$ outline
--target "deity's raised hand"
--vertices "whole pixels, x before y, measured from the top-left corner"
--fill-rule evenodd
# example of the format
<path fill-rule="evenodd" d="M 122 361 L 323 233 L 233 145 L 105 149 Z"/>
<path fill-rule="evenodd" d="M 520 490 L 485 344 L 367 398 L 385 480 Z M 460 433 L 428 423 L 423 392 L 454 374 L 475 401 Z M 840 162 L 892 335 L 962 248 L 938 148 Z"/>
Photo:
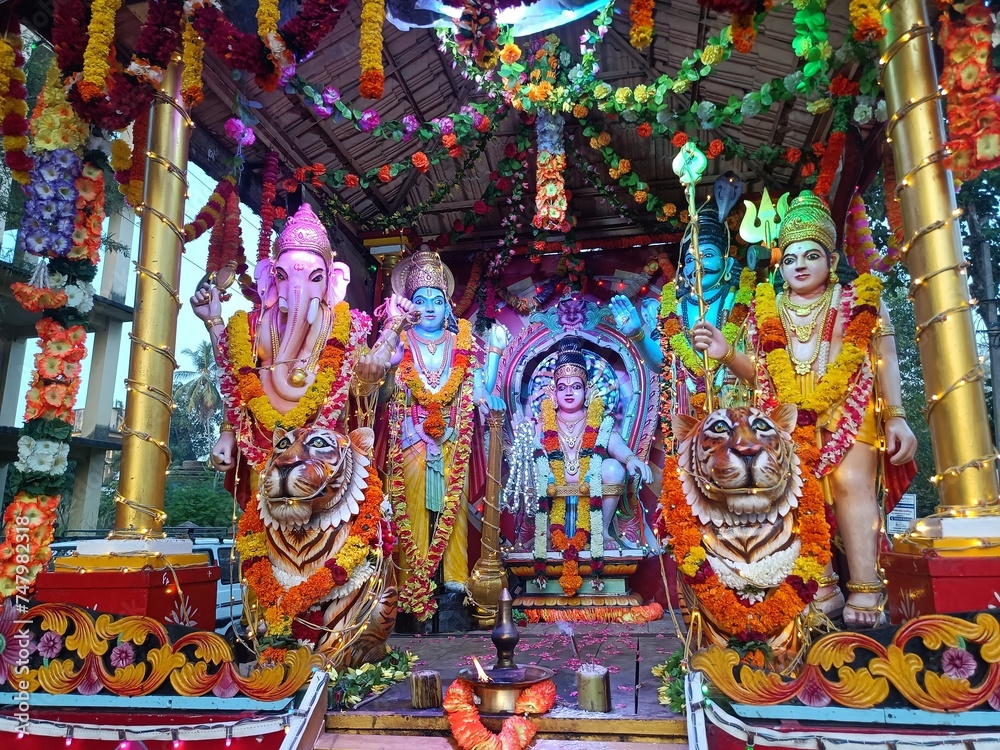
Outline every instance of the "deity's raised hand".
<path fill-rule="evenodd" d="M 631 336 L 636 334 L 642 327 L 642 322 L 638 312 L 633 304 L 628 298 L 623 295 L 616 295 L 609 301 L 609 306 L 612 313 L 615 325 L 622 334 L 626 336 Z"/>
<path fill-rule="evenodd" d="M 205 283 L 195 292 L 190 301 L 194 314 L 200 319 L 204 321 L 212 317 L 221 317 L 222 311 L 221 306 L 221 302 L 218 290 L 212 285 Z"/>
<path fill-rule="evenodd" d="M 491 328 L 489 341 L 489 345 L 502 350 L 509 344 L 509 335 L 507 329 L 502 325 L 498 324 L 494 324 Z"/>
<path fill-rule="evenodd" d="M 390 320 L 400 317 L 405 318 L 410 325 L 419 322 L 421 316 L 420 312 L 411 301 L 399 295 L 393 294 L 388 301 L 387 309 Z"/>

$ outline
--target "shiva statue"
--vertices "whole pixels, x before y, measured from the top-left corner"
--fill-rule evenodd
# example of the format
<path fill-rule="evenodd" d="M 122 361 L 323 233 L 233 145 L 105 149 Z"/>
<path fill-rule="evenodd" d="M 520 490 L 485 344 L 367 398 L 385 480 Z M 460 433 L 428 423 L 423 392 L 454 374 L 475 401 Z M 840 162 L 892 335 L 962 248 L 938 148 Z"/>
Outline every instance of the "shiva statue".
<path fill-rule="evenodd" d="M 563 565 L 560 583 L 566 596 L 573 596 L 580 589 L 579 560 L 586 559 L 595 573 L 600 573 L 605 550 L 618 550 L 618 545 L 612 538 L 610 527 L 628 475 L 639 477 L 645 482 L 653 481 L 651 469 L 628 446 L 615 428 L 615 419 L 601 394 L 589 386 L 588 364 L 579 339 L 572 335 L 560 339 L 551 382 L 546 388 L 535 430 L 536 489 L 539 497 L 535 526 L 534 558 L 537 574 L 545 576 L 548 549 L 563 553 Z M 579 507 L 582 499 L 587 506 Z"/>
<path fill-rule="evenodd" d="M 831 566 L 823 573 L 815 601 L 825 613 L 833 613 L 843 605 L 843 621 L 848 628 L 871 627 L 881 623 L 887 595 L 876 563 L 881 522 L 876 487 L 881 452 L 886 460 L 885 474 L 908 473 L 901 483 L 904 488 L 915 472 L 912 461 L 917 445 L 901 403 L 901 387 L 894 333 L 877 278 L 866 272 L 848 285 L 838 280 L 837 230 L 827 205 L 807 190 L 791 202 L 778 231 L 779 267 L 784 286 L 778 295 L 770 282 L 758 285 L 748 323 L 749 353 L 739 352 L 719 327 L 707 321 L 697 323 L 691 332 L 694 348 L 722 362 L 747 386 L 756 385 L 756 405 L 768 411 L 783 403 L 798 407 L 797 427 L 794 432 L 800 458 L 818 453 L 816 460 L 808 459 L 835 514 L 849 568 L 846 605 Z"/>
<path fill-rule="evenodd" d="M 402 261 L 392 272 L 393 301 L 403 301 L 413 312 L 412 327 L 403 332 L 388 364 L 396 367 L 395 380 L 396 391 L 389 408 L 388 466 L 393 513 L 399 532 L 401 573 L 403 577 L 400 606 L 422 621 L 431 618 L 437 606 L 432 596 L 439 565 L 447 590 L 462 591 L 469 576 L 468 541 L 468 514 L 470 461 L 475 445 L 476 407 L 503 410 L 503 399 L 493 394 L 500 354 L 507 341 L 505 328 L 495 325 L 490 333 L 485 368 L 480 365 L 481 351 L 468 320 L 456 320 L 450 307 L 455 283 L 451 272 L 436 253 L 423 246 L 418 252 Z"/>
<path fill-rule="evenodd" d="M 660 370 L 669 399 L 669 425 L 673 424 L 676 414 L 693 414 L 702 412 L 705 389 L 705 364 L 702 356 L 693 350 L 690 337 L 692 328 L 701 316 L 699 301 L 695 291 L 696 260 L 689 229 L 681 243 L 681 268 L 677 280 L 665 284 L 661 295 L 658 337 L 654 333 L 652 325 L 645 326 L 639 313 L 626 296 L 618 295 L 609 300 L 611 311 L 619 331 L 635 343 L 647 366 Z M 701 256 L 702 288 L 706 319 L 723 331 L 727 340 L 740 347 L 747 312 L 756 278 L 754 272 L 746 268 L 741 272 L 730 252 L 730 234 L 725 220 L 728 207 L 720 214 L 717 202 L 712 199 L 698 211 L 699 236 L 698 249 Z M 735 380 L 714 362 L 710 362 L 714 375 L 713 388 L 722 407 L 745 404 L 747 397 Z M 666 448 L 672 452 L 672 441 L 668 439 Z"/>
<path fill-rule="evenodd" d="M 219 438 L 209 457 L 216 470 L 227 471 L 238 467 L 235 492 L 243 507 L 271 450 L 276 426 L 286 430 L 309 426 L 324 428 L 343 427 L 351 381 L 372 370 L 381 350 L 395 349 L 400 329 L 383 329 L 371 353 L 362 351 L 372 326 L 368 314 L 350 308 L 344 300 L 350 279 L 350 268 L 337 260 L 326 230 L 309 205 L 304 203 L 280 233 L 271 256 L 257 263 L 254 283 L 243 290 L 255 302 L 252 312 L 237 312 L 226 325 L 222 318 L 219 289 L 207 282 L 191 297 L 192 310 L 206 324 L 221 374 L 221 388 L 225 410 Z"/>

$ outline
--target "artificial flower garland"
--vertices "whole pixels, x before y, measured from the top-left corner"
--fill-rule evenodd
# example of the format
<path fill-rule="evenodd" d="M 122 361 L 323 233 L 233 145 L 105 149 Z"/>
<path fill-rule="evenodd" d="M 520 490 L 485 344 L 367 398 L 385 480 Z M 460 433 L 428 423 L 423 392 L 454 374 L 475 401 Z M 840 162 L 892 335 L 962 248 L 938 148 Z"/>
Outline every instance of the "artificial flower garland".
<path fill-rule="evenodd" d="M 537 609 L 529 608 L 522 610 L 529 624 L 543 622 L 612 623 L 643 624 L 662 619 L 663 607 L 659 603 L 653 602 L 647 605 L 628 607 L 583 607 L 551 609 Z"/>
<path fill-rule="evenodd" d="M 23 42 L 19 32 L 8 32 L 0 41 L 0 49 L 4 63 L 4 84 L 0 89 L 0 134 L 3 138 L 3 145 L 5 164 L 10 168 L 13 180 L 24 186 L 28 184 L 34 160 L 27 154 L 29 125 L 27 119 L 27 92 L 24 65 Z M 11 29 L 19 29 L 19 24 L 16 18 L 9 22 Z"/>
<path fill-rule="evenodd" d="M 194 220 L 184 226 L 185 243 L 190 242 L 200 237 L 207 231 L 212 230 L 225 211 L 229 196 L 236 190 L 236 178 L 232 175 L 227 175 L 220 180 L 204 206 L 196 215 Z M 265 192 L 268 184 L 265 182 Z"/>
<path fill-rule="evenodd" d="M 261 224 L 258 242 L 257 261 L 265 260 L 270 254 L 272 242 L 271 236 L 276 216 L 276 209 L 274 205 L 279 164 L 279 153 L 272 149 L 266 153 L 262 175 Z"/>
<path fill-rule="evenodd" d="M 471 323 L 464 319 L 458 320 L 459 329 L 454 342 L 449 377 L 437 391 L 432 391 L 425 385 L 415 364 L 411 346 L 406 332 L 402 333 L 403 357 L 397 369 L 397 383 L 408 391 L 419 406 L 427 411 L 422 430 L 432 439 L 440 441 L 445 433 L 446 426 L 442 412 L 443 408 L 453 402 L 465 382 L 470 365 L 473 345 Z"/>
<path fill-rule="evenodd" d="M 384 498 L 377 472 L 371 471 L 368 477 L 364 497 L 347 539 L 337 552 L 303 581 L 291 587 L 283 586 L 277 579 L 268 556 L 268 544 L 257 496 L 252 498 L 240 519 L 234 545 L 240 557 L 242 574 L 262 610 L 267 626 L 266 636 L 273 640 L 292 636 L 293 621 L 318 603 L 338 597 L 338 591 L 355 590 L 371 576 L 382 558 L 380 507 Z M 371 564 L 361 569 L 366 562 Z"/>
<path fill-rule="evenodd" d="M 823 200 L 828 201 L 832 199 L 831 193 L 833 182 L 840 170 L 841 160 L 845 150 L 847 137 L 846 131 L 836 131 L 831 133 L 825 148 L 813 150 L 822 151 L 820 163 L 820 171 L 814 187 L 814 193 Z"/>
<path fill-rule="evenodd" d="M 109 52 L 115 36 L 115 17 L 122 0 L 94 0 L 91 9 L 91 16 L 88 31 L 88 40 L 84 54 L 83 78 L 78 87 L 85 101 L 91 101 L 101 96 L 110 66 L 108 60 Z"/>
<path fill-rule="evenodd" d="M 570 228 L 566 219 L 567 201 L 565 189 L 564 172 L 566 165 L 566 155 L 564 145 L 564 120 L 562 116 L 540 108 L 537 117 L 536 124 L 538 136 L 538 147 L 536 161 L 536 212 L 533 224 L 536 228 L 548 231 L 565 232 Z"/>
<path fill-rule="evenodd" d="M 679 315 L 679 306 L 676 291 L 676 281 L 671 281 L 665 285 L 661 294 L 661 300 L 659 324 L 661 334 L 660 341 L 665 360 L 670 356 L 678 356 L 684 368 L 696 378 L 702 378 L 704 374 L 704 359 L 694 351 L 690 343 L 686 329 Z M 734 300 L 734 305 L 722 329 L 725 339 L 729 345 L 733 346 L 738 337 L 749 312 L 749 308 L 753 298 L 756 276 L 752 270 L 745 268 L 741 271 L 739 285 Z M 709 360 L 710 366 L 714 368 L 719 365 L 715 360 Z"/>
<path fill-rule="evenodd" d="M 850 0 L 849 7 L 849 12 L 851 24 L 854 28 L 853 37 L 857 42 L 876 42 L 885 37 L 886 30 L 882 22 L 882 14 L 877 0 Z"/>
<path fill-rule="evenodd" d="M 632 0 L 629 13 L 631 24 L 629 36 L 630 43 L 635 49 L 642 50 L 649 46 L 652 41 L 653 33 L 653 15 L 654 5 L 653 0 Z"/>
<path fill-rule="evenodd" d="M 456 442 L 445 489 L 444 502 L 426 553 L 417 549 L 407 508 L 406 488 L 403 475 L 402 428 L 407 411 L 399 402 L 393 405 L 390 416 L 390 445 L 387 463 L 390 468 L 389 491 L 401 554 L 410 574 L 400 588 L 399 607 L 412 614 L 421 622 L 429 620 L 438 608 L 433 595 L 434 578 L 451 537 L 462 499 L 472 446 L 474 408 L 471 378 L 461 385 L 454 410 Z"/>
<path fill-rule="evenodd" d="M 228 323 L 228 346 L 231 354 L 232 372 L 239 401 L 248 408 L 258 424 L 270 435 L 278 424 L 289 430 L 302 427 L 316 414 L 324 403 L 336 390 L 334 386 L 348 376 L 352 361 L 349 355 L 352 318 L 349 304 L 340 301 L 334 308 L 334 319 L 329 338 L 319 357 L 315 380 L 293 409 L 283 415 L 272 406 L 262 386 L 254 354 L 247 313 L 243 311 L 236 312 Z"/>
<path fill-rule="evenodd" d="M 901 259 L 897 244 L 890 243 L 884 256 L 879 255 L 873 242 L 868 214 L 864 200 L 860 193 L 855 193 L 850 204 L 846 228 L 845 251 L 851 267 L 861 274 L 874 270 L 880 273 L 886 273 Z"/>
<path fill-rule="evenodd" d="M 191 24 L 189 20 L 185 19 L 182 33 L 183 47 L 182 96 L 186 107 L 189 111 L 202 102 L 204 97 L 202 81 L 204 52 L 205 44 L 197 31 Z"/>
<path fill-rule="evenodd" d="M 579 573 L 580 553 L 590 551 L 592 573 L 599 575 L 603 568 L 603 497 L 602 468 L 614 423 L 613 416 L 605 414 L 605 404 L 601 396 L 593 396 L 587 408 L 585 427 L 581 442 L 578 478 L 579 498 L 588 498 L 587 508 L 578 510 L 576 530 L 571 538 L 566 535 L 566 498 L 557 496 L 558 488 L 566 486 L 565 457 L 561 448 L 554 401 L 545 398 L 541 406 L 541 440 L 535 451 L 536 485 L 539 491 L 538 511 L 535 517 L 534 556 L 536 573 L 542 587 L 547 571 L 547 553 L 548 545 L 562 554 L 563 562 L 559 583 L 565 594 L 572 597 L 584 583 Z"/>
<path fill-rule="evenodd" d="M 796 452 L 803 464 L 803 488 L 798 503 L 799 554 L 790 573 L 771 594 L 759 602 L 751 604 L 722 582 L 709 562 L 699 526 L 686 497 L 680 476 L 686 470 L 680 467 L 676 456 L 668 456 L 664 465 L 660 503 L 666 531 L 679 569 L 696 596 L 699 608 L 725 633 L 738 640 L 752 640 L 755 634 L 773 635 L 787 627 L 815 597 L 819 581 L 830 558 L 830 528 L 826 518 L 826 504 L 822 490 L 812 468 L 818 453 L 809 430 L 795 430 Z"/>
<path fill-rule="evenodd" d="M 360 44 L 361 53 L 360 62 L 360 95 L 365 98 L 376 100 L 382 98 L 384 83 L 384 71 L 382 62 L 383 40 L 382 28 L 385 22 L 385 0 L 363 0 L 361 13 Z"/>
<path fill-rule="evenodd" d="M 554 706 L 556 701 L 556 687 L 550 679 L 524 689 L 516 699 L 514 715 L 505 719 L 500 732 L 496 735 L 482 724 L 476 704 L 476 695 L 470 682 L 458 678 L 448 687 L 441 706 L 448 718 L 450 729 L 460 750 L 524 750 L 534 738 L 537 728 L 526 714 L 544 714 Z"/>

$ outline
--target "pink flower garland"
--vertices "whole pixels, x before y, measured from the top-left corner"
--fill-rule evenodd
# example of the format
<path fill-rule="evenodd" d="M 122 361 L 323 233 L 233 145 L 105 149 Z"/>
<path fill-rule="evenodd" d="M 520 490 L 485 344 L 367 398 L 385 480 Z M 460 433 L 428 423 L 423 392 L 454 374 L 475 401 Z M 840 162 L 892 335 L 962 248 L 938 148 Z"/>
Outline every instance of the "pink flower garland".
<path fill-rule="evenodd" d="M 850 204 L 846 229 L 845 248 L 848 259 L 852 267 L 860 274 L 875 271 L 879 273 L 886 273 L 900 260 L 901 254 L 898 246 L 890 234 L 889 245 L 885 257 L 879 255 L 872 240 L 869 218 L 864 201 L 859 193 L 855 193 Z M 891 200 L 893 196 L 887 196 L 887 200 Z"/>

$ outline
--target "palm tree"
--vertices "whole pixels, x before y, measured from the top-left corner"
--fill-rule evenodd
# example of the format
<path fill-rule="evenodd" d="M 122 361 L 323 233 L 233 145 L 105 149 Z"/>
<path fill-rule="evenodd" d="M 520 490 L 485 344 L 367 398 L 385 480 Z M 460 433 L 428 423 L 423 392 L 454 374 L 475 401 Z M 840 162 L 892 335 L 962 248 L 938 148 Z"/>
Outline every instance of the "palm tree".
<path fill-rule="evenodd" d="M 190 371 L 177 371 L 174 376 L 174 399 L 179 408 L 187 410 L 195 419 L 208 430 L 219 421 L 222 407 L 222 398 L 218 387 L 219 375 L 212 344 L 203 340 L 195 350 L 185 349 L 181 352 L 193 361 L 194 369 Z"/>

